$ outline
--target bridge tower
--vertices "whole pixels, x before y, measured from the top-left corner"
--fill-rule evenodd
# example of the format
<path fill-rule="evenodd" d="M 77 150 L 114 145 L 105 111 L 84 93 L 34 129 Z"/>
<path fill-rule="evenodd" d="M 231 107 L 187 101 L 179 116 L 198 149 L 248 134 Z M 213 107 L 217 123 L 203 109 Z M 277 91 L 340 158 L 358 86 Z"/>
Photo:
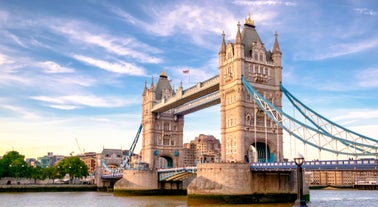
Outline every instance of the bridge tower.
<path fill-rule="evenodd" d="M 253 20 L 248 15 L 241 32 L 240 23 L 237 24 L 237 32 L 234 44 L 229 41 L 226 45 L 225 36 L 223 32 L 219 55 L 219 88 L 221 103 L 221 133 L 222 161 L 227 162 L 243 162 L 248 161 L 270 162 L 283 160 L 283 142 L 282 129 L 267 117 L 263 111 L 259 109 L 242 84 L 241 77 L 244 76 L 249 83 L 278 108 L 282 108 L 282 94 L 279 87 L 282 80 L 282 69 L 281 58 L 282 54 L 280 50 L 276 32 L 272 52 L 266 49 L 257 32 Z"/>
<path fill-rule="evenodd" d="M 142 123 L 143 127 L 142 136 L 142 158 L 143 162 L 149 163 L 150 169 L 170 167 L 176 167 L 183 166 L 183 158 L 182 154 L 183 150 L 183 131 L 184 117 L 182 116 L 173 114 L 173 109 L 160 113 L 152 113 L 151 111 L 153 106 L 157 103 L 164 102 L 171 97 L 175 95 L 175 92 L 169 82 L 167 74 L 163 70 L 160 74 L 157 84 L 155 86 L 153 78 L 149 89 L 146 83 L 144 89 L 142 96 Z M 177 91 L 178 92 L 182 91 L 182 87 L 180 86 Z M 164 159 L 158 159 L 160 158 L 166 158 Z"/>

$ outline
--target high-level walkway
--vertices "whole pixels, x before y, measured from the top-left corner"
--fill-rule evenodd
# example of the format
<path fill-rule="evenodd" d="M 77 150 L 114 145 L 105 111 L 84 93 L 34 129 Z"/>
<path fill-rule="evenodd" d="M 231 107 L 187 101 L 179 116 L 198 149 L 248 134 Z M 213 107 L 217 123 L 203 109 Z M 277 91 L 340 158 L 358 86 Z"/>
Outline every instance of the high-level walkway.
<path fill-rule="evenodd" d="M 198 82 L 197 84 L 192 87 L 182 91 L 178 91 L 174 96 L 168 99 L 164 99 L 159 103 L 153 106 L 152 111 L 154 113 L 161 113 L 173 109 L 175 114 L 185 115 L 208 107 L 215 105 L 220 103 L 219 95 L 218 90 L 219 92 L 219 77 L 218 75 L 202 82 Z"/>

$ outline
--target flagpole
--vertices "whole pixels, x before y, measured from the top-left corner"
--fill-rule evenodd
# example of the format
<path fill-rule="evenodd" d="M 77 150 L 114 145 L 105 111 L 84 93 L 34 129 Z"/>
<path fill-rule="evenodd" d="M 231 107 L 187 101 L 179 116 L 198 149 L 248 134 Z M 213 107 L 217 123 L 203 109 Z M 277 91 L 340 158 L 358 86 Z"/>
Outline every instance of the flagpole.
<path fill-rule="evenodd" d="M 190 87 L 190 70 L 188 69 L 184 70 L 182 70 L 183 73 L 188 75 L 188 84 L 189 86 L 187 87 Z"/>

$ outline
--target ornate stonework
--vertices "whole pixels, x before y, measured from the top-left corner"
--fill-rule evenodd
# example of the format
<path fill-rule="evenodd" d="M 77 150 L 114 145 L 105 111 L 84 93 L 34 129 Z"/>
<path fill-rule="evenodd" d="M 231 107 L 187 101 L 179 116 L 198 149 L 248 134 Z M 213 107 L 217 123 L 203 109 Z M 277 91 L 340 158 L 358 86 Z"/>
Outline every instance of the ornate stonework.
<path fill-rule="evenodd" d="M 283 157 L 282 136 L 282 129 L 276 126 L 257 106 L 244 88 L 241 81 L 241 77 L 244 76 L 250 84 L 277 107 L 282 108 L 281 99 L 281 92 L 279 88 L 282 78 L 281 53 L 276 34 L 272 52 L 266 49 L 255 28 L 254 22 L 249 15 L 241 32 L 239 22 L 235 43 L 229 42 L 225 45 L 225 36 L 223 33 L 221 45 L 219 52 L 219 67 L 221 107 L 221 119 L 222 161 L 229 162 L 234 162 L 257 161 L 263 162 L 282 161 Z"/>
<path fill-rule="evenodd" d="M 142 149 L 142 158 L 143 162 L 149 163 L 151 169 L 160 168 L 159 163 L 159 158 L 166 158 L 165 167 L 172 167 L 183 166 L 183 156 L 179 156 L 183 153 L 183 131 L 184 117 L 174 115 L 172 109 L 162 113 L 152 113 L 151 110 L 155 104 L 163 101 L 175 95 L 175 93 L 170 84 L 167 75 L 162 71 L 155 87 L 153 80 L 149 89 L 145 86 L 143 93 L 142 110 L 142 121 L 143 129 L 142 134 L 143 138 Z"/>
<path fill-rule="evenodd" d="M 260 93 L 277 107 L 282 109 L 280 85 L 282 78 L 281 52 L 279 46 L 276 32 L 272 50 L 267 50 L 256 31 L 254 22 L 249 15 L 242 29 L 240 23 L 237 24 L 237 34 L 234 43 L 225 43 L 225 36 L 223 32 L 219 56 L 219 90 L 221 122 L 221 161 L 226 162 L 271 162 L 283 160 L 283 152 L 282 129 L 276 126 L 254 102 L 242 83 L 242 75 Z M 176 92 L 172 89 L 166 73 L 162 71 L 156 85 L 152 81 L 150 87 L 145 86 L 143 93 L 142 114 L 143 135 L 142 154 L 142 160 L 150 164 L 150 168 L 160 168 L 162 164 L 158 164 L 159 158 L 166 158 L 166 167 L 178 167 L 184 165 L 183 146 L 183 137 L 184 115 L 175 115 L 172 108 L 162 112 L 152 111 L 154 106 L 174 100 L 180 100 L 184 92 L 180 86 Z M 193 90 L 202 88 L 200 82 Z M 194 91 L 185 91 L 186 95 Z"/>

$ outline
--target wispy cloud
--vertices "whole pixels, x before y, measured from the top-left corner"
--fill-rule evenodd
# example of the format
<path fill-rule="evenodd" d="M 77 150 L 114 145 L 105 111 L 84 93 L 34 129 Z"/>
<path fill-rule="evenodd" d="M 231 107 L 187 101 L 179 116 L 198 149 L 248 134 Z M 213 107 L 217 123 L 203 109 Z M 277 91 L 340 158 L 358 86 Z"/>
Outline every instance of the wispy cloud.
<path fill-rule="evenodd" d="M 74 69 L 62 66 L 52 61 L 43 61 L 45 62 L 40 62 L 38 65 L 47 73 L 70 73 L 74 72 Z"/>
<path fill-rule="evenodd" d="M 355 78 L 359 81 L 358 84 L 359 85 L 363 87 L 375 88 L 378 87 L 378 68 L 368 68 L 358 72 L 356 76 L 358 76 Z"/>
<path fill-rule="evenodd" d="M 322 50 L 315 51 L 311 51 L 311 53 L 304 53 L 302 50 L 301 53 L 296 55 L 297 60 L 298 59 L 307 60 L 323 60 L 327 59 L 334 58 L 346 55 L 358 53 L 362 52 L 378 47 L 378 38 L 374 38 L 370 39 L 362 40 L 348 43 L 333 43 L 332 46 L 325 46 L 318 48 Z"/>
<path fill-rule="evenodd" d="M 374 16 L 378 16 L 378 11 L 373 10 L 368 8 L 356 8 L 353 10 L 361 14 L 365 15 Z"/>
<path fill-rule="evenodd" d="M 145 73 L 144 69 L 135 65 L 126 62 L 120 61 L 116 63 L 109 62 L 102 60 L 92 58 L 87 56 L 79 55 L 72 55 L 72 57 L 86 64 L 88 64 L 105 70 L 111 72 L 130 75 L 141 76 L 145 75 Z"/>
<path fill-rule="evenodd" d="M 2 54 L 0 52 L 0 65 L 11 64 L 15 62 L 7 56 L 8 55 Z"/>
<path fill-rule="evenodd" d="M 201 5 L 197 5 L 192 1 L 190 5 L 184 2 L 179 4 L 163 5 L 147 8 L 147 14 L 150 15 L 152 20 L 147 22 L 142 21 L 134 17 L 128 13 L 120 9 L 116 8 L 111 9 L 114 13 L 129 23 L 136 25 L 145 30 L 157 36 L 170 36 L 180 34 L 193 40 L 198 45 L 206 45 L 205 36 L 209 34 L 220 34 L 224 29 L 227 34 L 236 33 L 235 31 L 237 20 L 232 13 L 216 3 L 209 5 L 209 2 L 201 2 Z"/>
<path fill-rule="evenodd" d="M 28 48 L 28 46 L 21 41 L 19 37 L 13 34 L 8 31 L 4 31 L 3 33 L 5 37 L 6 37 L 17 44 L 18 45 L 24 48 Z"/>
<path fill-rule="evenodd" d="M 133 59 L 138 62 L 148 63 L 152 63 L 154 64 L 162 62 L 162 59 L 152 54 L 162 53 L 159 49 L 150 46 L 144 43 L 140 42 L 136 39 L 131 37 L 119 37 L 103 33 L 96 32 L 96 34 L 89 32 L 91 31 L 90 27 L 92 27 L 87 23 L 80 22 L 73 20 L 69 21 L 65 20 L 66 23 L 56 25 L 49 28 L 54 31 L 58 33 L 63 35 L 70 40 L 80 43 L 99 47 L 105 49 L 106 51 L 119 56 L 125 56 Z"/>
<path fill-rule="evenodd" d="M 42 118 L 38 114 L 34 112 L 35 110 L 32 111 L 22 107 L 13 105 L 3 104 L 5 105 L 0 106 L 0 108 L 1 108 L 12 111 L 16 113 L 21 115 L 23 118 L 28 119 L 37 119 Z"/>
<path fill-rule="evenodd" d="M 242 5 L 259 6 L 296 6 L 296 3 L 293 1 L 281 1 L 275 0 L 253 1 L 239 0 L 235 0 L 234 3 L 238 5 Z"/>
<path fill-rule="evenodd" d="M 132 101 L 128 102 L 121 98 L 113 97 L 101 97 L 90 95 L 70 95 L 66 96 L 59 96 L 55 97 L 49 96 L 38 96 L 30 97 L 31 99 L 46 102 L 49 107 L 61 109 L 68 110 L 84 107 L 101 107 L 105 108 L 120 107 L 130 104 L 134 104 L 133 103 Z"/>
<path fill-rule="evenodd" d="M 354 122 L 360 121 L 361 123 L 361 120 L 374 119 L 378 118 L 378 110 L 374 109 L 363 109 L 363 110 L 356 111 L 358 110 L 352 111 L 350 111 L 340 116 L 334 117 L 333 120 L 341 122 L 347 120 L 349 123 Z"/>

